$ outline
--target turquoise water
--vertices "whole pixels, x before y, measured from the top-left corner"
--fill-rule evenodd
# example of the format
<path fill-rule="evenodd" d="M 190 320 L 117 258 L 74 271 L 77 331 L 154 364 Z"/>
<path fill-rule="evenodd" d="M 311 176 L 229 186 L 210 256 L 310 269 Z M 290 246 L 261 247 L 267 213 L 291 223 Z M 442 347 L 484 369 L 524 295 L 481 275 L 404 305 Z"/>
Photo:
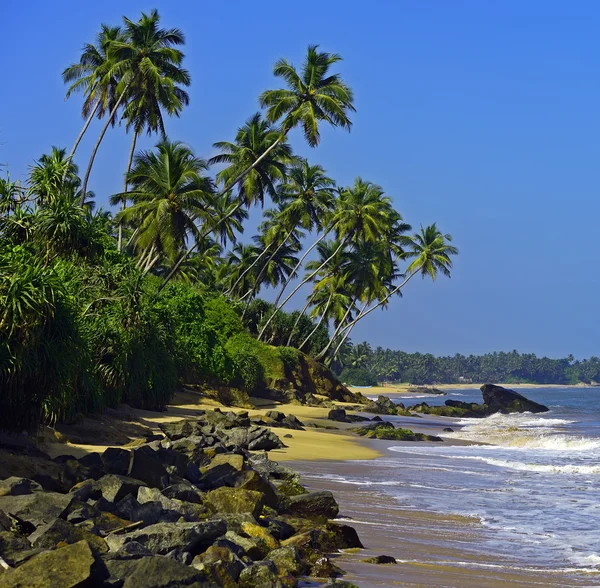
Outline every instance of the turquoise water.
<path fill-rule="evenodd" d="M 405 443 L 389 447 L 384 457 L 372 461 L 350 462 L 336 470 L 335 481 L 374 489 L 393 498 L 403 508 L 475 516 L 488 531 L 485 551 L 510 560 L 523 567 L 579 573 L 597 572 L 600 568 L 600 388 L 539 388 L 518 390 L 524 395 L 550 407 L 550 412 L 541 414 L 495 415 L 484 419 L 465 419 L 447 424 L 456 430 L 447 437 L 489 444 L 485 445 L 464 445 Z M 431 404 L 442 404 L 450 398 L 467 402 L 481 402 L 481 392 L 475 389 L 450 391 L 447 396 L 401 398 L 405 405 L 425 401 Z M 590 586 L 597 585 L 597 576 L 590 576 Z M 411 418 L 403 418 L 402 426 L 409 426 Z M 420 420 L 424 424 L 433 419 L 427 418 Z"/>

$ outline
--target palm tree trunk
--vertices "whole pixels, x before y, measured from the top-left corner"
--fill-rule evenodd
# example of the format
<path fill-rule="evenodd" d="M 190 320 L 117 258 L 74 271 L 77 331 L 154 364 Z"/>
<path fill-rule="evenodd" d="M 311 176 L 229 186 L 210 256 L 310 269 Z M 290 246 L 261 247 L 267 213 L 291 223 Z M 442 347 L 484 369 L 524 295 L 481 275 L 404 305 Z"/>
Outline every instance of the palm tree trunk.
<path fill-rule="evenodd" d="M 357 297 L 353 297 L 344 316 L 338 325 L 333 334 L 330 338 L 327 344 L 319 353 L 315 358 L 315 359 L 319 360 L 324 357 L 327 352 L 337 337 L 339 333 L 347 327 L 342 328 L 352 309 L 355 305 Z"/>
<path fill-rule="evenodd" d="M 312 302 L 316 294 L 313 290 L 310 296 L 309 296 L 305 305 L 299 314 L 290 332 L 286 345 L 289 347 L 295 330 L 299 323 L 302 317 Z"/>
<path fill-rule="evenodd" d="M 71 162 L 80 143 L 98 109 L 100 105 L 100 101 L 98 100 L 93 108 L 77 138 L 67 159 L 67 164 Z M 65 179 L 68 171 L 68 164 L 65 168 L 62 179 L 63 183 Z"/>
<path fill-rule="evenodd" d="M 352 330 L 356 324 L 356 320 L 349 325 L 349 326 L 345 328 L 346 332 L 343 336 L 340 342 L 335 349 L 332 355 L 334 357 L 335 357 L 337 353 L 349 336 Z M 362 312 L 363 312 L 365 307 L 366 307 L 366 302 L 365 305 L 361 311 Z"/>
<path fill-rule="evenodd" d="M 224 188 L 217 197 L 221 197 L 226 193 L 237 183 L 247 175 L 251 170 L 255 168 L 261 160 L 265 158 L 268 153 L 286 137 L 287 131 L 279 138 L 245 170 Z M 199 241 L 196 241 L 180 258 L 158 288 L 155 295 L 158 295 L 179 269 L 181 265 L 197 247 Z M 210 231 L 214 231 L 218 226 L 233 215 L 243 205 L 239 202 L 238 206 L 233 208 L 228 214 L 218 221 L 215 225 L 211 226 Z M 209 233 L 207 232 L 200 237 L 204 237 Z"/>
<path fill-rule="evenodd" d="M 310 339 L 316 332 L 322 323 L 330 306 L 333 299 L 333 292 L 330 296 L 325 308 L 319 319 L 317 323 L 313 329 L 301 344 L 298 348 L 300 350 L 307 344 Z"/>
<path fill-rule="evenodd" d="M 375 305 L 369 309 L 365 311 L 361 311 L 358 316 L 345 327 L 341 332 L 351 328 L 360 320 L 384 304 L 391 297 L 395 294 L 402 288 L 406 285 L 411 278 L 419 272 L 417 270 L 411 274 L 398 286 L 387 295 Z"/>
<path fill-rule="evenodd" d="M 85 203 L 85 199 L 87 190 L 87 185 L 96 154 L 107 130 L 111 123 L 117 111 L 124 99 L 127 91 L 131 82 L 126 85 L 109 115 L 109 116 L 93 149 L 82 185 L 81 206 Z"/>
<path fill-rule="evenodd" d="M 277 307 L 280 299 L 288 285 L 295 275 L 299 267 L 301 267 L 307 255 L 326 237 L 330 230 L 324 232 L 322 236 L 318 239 L 313 244 L 303 255 L 294 268 L 292 272 L 283 285 L 275 301 L 274 302 L 274 306 Z"/>
<path fill-rule="evenodd" d="M 329 261 L 335 257 L 346 243 L 346 239 L 344 239 L 336 249 L 332 255 L 328 258 L 314 271 L 308 276 L 301 281 L 301 282 L 283 302 L 277 307 L 276 307 L 271 316 L 265 324 L 262 329 L 258 337 L 260 341 L 263 334 L 267 327 L 281 308 L 287 303 L 302 286 L 314 277 L 317 273 L 323 269 Z"/>
<path fill-rule="evenodd" d="M 132 143 L 129 155 L 128 163 L 125 175 L 124 186 L 124 194 L 127 193 L 128 185 L 128 175 L 130 171 L 132 164 L 135 149 L 138 133 L 134 130 Z M 121 252 L 122 251 L 122 247 L 123 231 L 122 222 L 120 222 L 118 228 L 118 251 Z M 126 205 L 126 198 L 124 195 L 121 204 L 121 210 L 124 210 Z"/>

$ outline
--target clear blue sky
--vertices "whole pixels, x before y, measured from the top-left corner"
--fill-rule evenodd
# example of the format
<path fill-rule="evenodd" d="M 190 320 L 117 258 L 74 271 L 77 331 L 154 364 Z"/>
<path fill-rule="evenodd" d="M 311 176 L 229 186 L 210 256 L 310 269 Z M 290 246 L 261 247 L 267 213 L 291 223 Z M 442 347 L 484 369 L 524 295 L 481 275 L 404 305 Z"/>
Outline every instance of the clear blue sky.
<path fill-rule="evenodd" d="M 416 226 L 437 221 L 441 229 L 452 234 L 461 251 L 451 279 L 411 284 L 386 312 L 373 313 L 353 334 L 353 340 L 407 350 L 449 354 L 518 349 L 553 356 L 600 354 L 598 342 L 600 279 L 598 269 L 600 94 L 600 4 L 594 1 L 508 0 L 487 3 L 479 0 L 341 1 L 291 3 L 271 0 L 217 2 L 62 1 L 58 3 L 7 0 L 2 9 L 3 31 L 1 42 L 3 88 L 0 94 L 0 162 L 8 163 L 13 177 L 23 177 L 31 161 L 54 145 L 70 147 L 81 126 L 79 96 L 65 102 L 61 73 L 64 67 L 77 60 L 82 43 L 93 40 L 101 22 L 119 23 L 123 14 L 135 19 L 140 11 L 158 7 L 164 26 L 180 26 L 187 36 L 185 64 L 192 74 L 191 102 L 180 120 L 167 121 L 169 137 L 190 143 L 199 155 L 211 156 L 213 141 L 231 140 L 237 127 L 257 109 L 257 94 L 275 84 L 270 72 L 273 62 L 282 55 L 298 64 L 309 42 L 344 55 L 341 72 L 355 90 L 357 111 L 352 132 L 326 131 L 319 149 L 308 149 L 298 134 L 291 137 L 296 151 L 323 165 L 342 186 L 358 175 L 383 186 L 407 221 Z M 129 141 L 122 128 L 110 132 L 99 153 L 90 184 L 100 205 L 121 188 Z M 100 127 L 96 124 L 80 149 L 78 162 L 83 168 Z"/>

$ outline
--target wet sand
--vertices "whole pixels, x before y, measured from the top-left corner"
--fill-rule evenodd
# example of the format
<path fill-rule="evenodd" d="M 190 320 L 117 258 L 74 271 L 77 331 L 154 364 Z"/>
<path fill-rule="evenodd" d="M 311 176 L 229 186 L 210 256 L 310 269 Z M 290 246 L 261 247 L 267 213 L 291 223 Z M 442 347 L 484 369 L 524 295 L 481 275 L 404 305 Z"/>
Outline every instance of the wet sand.
<path fill-rule="evenodd" d="M 340 516 L 356 528 L 366 549 L 357 552 L 340 554 L 337 563 L 349 574 L 343 578 L 363 588 L 380 588 L 397 586 L 410 587 L 494 588 L 499 587 L 575 587 L 600 585 L 600 574 L 582 574 L 578 577 L 562 572 L 551 571 L 493 556 L 493 535 L 474 518 L 427 512 L 404 508 L 391 497 L 367 487 L 346 484 L 327 477 L 335 475 L 361 477 L 361 463 L 355 463 L 350 467 L 334 462 L 325 465 L 314 462 L 297 462 L 294 467 L 303 474 L 303 482 L 312 490 L 331 490 L 340 504 Z M 379 565 L 364 563 L 360 559 L 385 554 L 397 558 L 398 565 Z"/>

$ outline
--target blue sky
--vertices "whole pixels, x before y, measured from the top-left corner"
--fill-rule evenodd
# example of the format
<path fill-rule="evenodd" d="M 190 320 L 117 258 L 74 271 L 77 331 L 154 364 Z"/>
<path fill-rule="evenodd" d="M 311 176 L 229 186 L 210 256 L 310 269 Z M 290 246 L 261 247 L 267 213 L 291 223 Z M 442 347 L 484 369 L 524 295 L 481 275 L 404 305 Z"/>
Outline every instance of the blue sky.
<path fill-rule="evenodd" d="M 2 7 L 4 27 L 1 45 L 4 84 L 0 97 L 0 162 L 8 164 L 13 178 L 24 176 L 33 160 L 54 145 L 70 147 L 82 124 L 79 96 L 65 102 L 61 71 L 78 58 L 82 43 L 93 40 L 101 22 L 118 24 L 124 14 L 133 19 L 156 6 L 165 26 L 179 26 L 187 36 L 185 65 L 192 74 L 191 103 L 180 119 L 167 121 L 169 137 L 189 143 L 200 156 L 210 157 L 214 141 L 231 140 L 237 127 L 257 109 L 257 94 L 277 83 L 270 74 L 273 62 L 282 55 L 298 64 L 309 42 L 344 56 L 340 71 L 356 92 L 356 111 L 352 133 L 325 130 L 318 149 L 306 148 L 299 134 L 290 136 L 295 151 L 322 165 L 343 186 L 359 175 L 384 187 L 406 220 L 416 227 L 436 221 L 443 231 L 451 233 L 461 252 L 450 280 L 411 282 L 403 298 L 394 300 L 388 311 L 372 313 L 353 333 L 353 340 L 406 350 L 448 354 L 515 349 L 553 356 L 598 354 L 598 260 L 600 96 L 599 3 L 582 0 L 572 3 L 543 0 L 484 2 L 479 0 L 341 1 L 291 3 L 268 0 L 260 2 L 143 2 L 107 0 L 100 2 L 9 2 Z M 102 144 L 90 182 L 100 204 L 106 204 L 109 195 L 120 190 L 130 142 L 123 129 L 114 129 Z M 78 162 L 83 168 L 100 127 L 95 123 L 80 149 Z M 151 147 L 155 138 L 141 140 L 141 147 Z"/>

